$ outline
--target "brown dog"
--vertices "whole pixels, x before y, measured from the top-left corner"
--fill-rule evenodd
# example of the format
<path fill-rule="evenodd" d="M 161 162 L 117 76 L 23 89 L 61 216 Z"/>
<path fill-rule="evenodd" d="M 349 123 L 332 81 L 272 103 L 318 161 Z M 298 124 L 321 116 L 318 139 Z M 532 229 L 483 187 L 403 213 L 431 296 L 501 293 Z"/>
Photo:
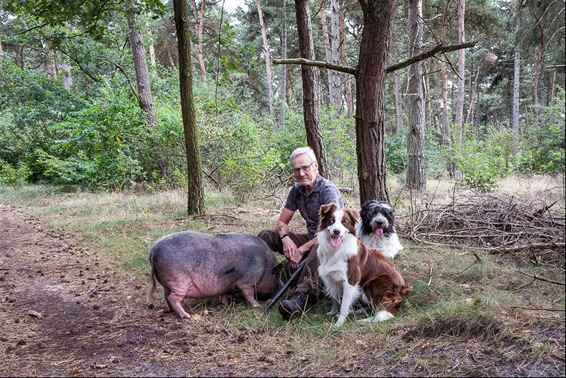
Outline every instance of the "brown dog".
<path fill-rule="evenodd" d="M 356 238 L 356 225 L 360 215 L 354 210 L 349 209 L 341 210 L 335 203 L 321 206 L 319 229 L 317 234 L 319 246 L 317 250 L 317 254 L 320 264 L 318 270 L 328 295 L 333 299 L 333 306 L 330 314 L 340 313 L 338 320 L 333 327 L 338 328 L 343 324 L 350 312 L 352 304 L 358 299 L 364 302 L 369 302 L 381 308 L 374 316 L 358 321 L 363 322 L 383 321 L 392 318 L 404 300 L 405 295 L 411 288 L 404 281 L 400 274 L 386 257 L 377 250 L 369 248 Z"/>

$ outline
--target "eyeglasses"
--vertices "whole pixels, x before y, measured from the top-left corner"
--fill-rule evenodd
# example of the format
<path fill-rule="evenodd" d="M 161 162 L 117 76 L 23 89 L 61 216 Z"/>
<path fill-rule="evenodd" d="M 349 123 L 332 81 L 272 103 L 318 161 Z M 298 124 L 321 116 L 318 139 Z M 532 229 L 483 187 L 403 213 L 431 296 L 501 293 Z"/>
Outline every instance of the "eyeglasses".
<path fill-rule="evenodd" d="M 302 170 L 305 173 L 309 173 L 315 161 L 313 161 L 308 165 L 297 168 L 293 168 L 293 174 L 299 175 Z"/>

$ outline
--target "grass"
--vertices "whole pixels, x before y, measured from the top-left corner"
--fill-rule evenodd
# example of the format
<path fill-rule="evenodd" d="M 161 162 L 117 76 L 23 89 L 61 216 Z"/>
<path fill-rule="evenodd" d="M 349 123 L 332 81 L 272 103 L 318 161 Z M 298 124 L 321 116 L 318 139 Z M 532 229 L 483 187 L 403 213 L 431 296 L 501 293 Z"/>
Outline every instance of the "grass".
<path fill-rule="evenodd" d="M 284 322 L 274 308 L 266 318 L 240 300 L 225 308 L 218 305 L 216 300 L 187 302 L 196 323 L 213 335 L 227 336 L 231 343 L 224 352 L 234 358 L 251 355 L 259 361 L 287 361 L 313 373 L 316 366 L 325 365 L 335 374 L 355 374 L 355 367 L 350 368 L 353 358 L 360 364 L 375 364 L 375 374 L 384 373 L 377 367 L 386 362 L 393 365 L 417 367 L 422 372 L 450 373 L 449 362 L 427 349 L 430 342 L 440 348 L 449 340 L 454 343 L 493 342 L 502 348 L 516 342 L 517 348 L 530 356 L 548 355 L 556 352 L 542 340 L 511 337 L 525 326 L 525 315 L 514 308 L 564 308 L 565 296 L 561 287 L 540 281 L 531 282 L 521 271 L 564 282 L 564 267 L 518 266 L 509 258 L 491 255 L 479 250 L 425 246 L 402 240 L 406 248 L 395 263 L 407 281 L 413 288 L 396 319 L 381 324 L 361 325 L 349 320 L 338 333 L 330 329 L 335 319 L 325 314 L 330 308 L 330 301 L 321 301 L 312 308 L 308 316 L 291 323 Z M 120 276 L 147 286 L 149 267 L 146 257 L 151 244 L 163 235 L 187 229 L 212 233 L 236 231 L 257 234 L 261 229 L 274 227 L 281 202 L 275 197 L 238 203 L 231 194 L 208 191 L 205 199 L 208 215 L 203 217 L 189 217 L 185 216 L 186 196 L 181 190 L 156 193 L 112 193 L 62 192 L 56 188 L 45 186 L 25 186 L 20 188 L 0 187 L 0 201 L 24 207 L 26 213 L 37 217 L 50 229 L 62 228 L 82 239 L 81 244 L 100 257 L 101 265 L 109 266 Z M 527 319 L 533 327 L 564 327 L 564 312 L 547 313 L 534 310 Z M 452 196 L 446 182 L 437 184 L 429 183 L 430 191 L 422 199 L 427 202 L 433 196 L 441 202 Z M 407 217 L 409 210 L 406 193 L 392 193 L 392 198 L 399 198 L 397 213 L 399 218 Z M 535 184 L 526 184 L 524 178 L 518 181 L 518 189 L 533 188 Z M 356 355 L 360 350 L 369 353 L 366 361 Z M 562 196 L 563 191 L 547 191 L 545 195 Z M 293 226 L 303 227 L 299 219 L 293 219 Z M 357 198 L 347 198 L 346 203 L 357 204 Z M 548 188 L 556 183 L 546 178 Z M 427 359 L 418 358 L 423 353 Z M 278 196 L 284 198 L 284 190 Z"/>

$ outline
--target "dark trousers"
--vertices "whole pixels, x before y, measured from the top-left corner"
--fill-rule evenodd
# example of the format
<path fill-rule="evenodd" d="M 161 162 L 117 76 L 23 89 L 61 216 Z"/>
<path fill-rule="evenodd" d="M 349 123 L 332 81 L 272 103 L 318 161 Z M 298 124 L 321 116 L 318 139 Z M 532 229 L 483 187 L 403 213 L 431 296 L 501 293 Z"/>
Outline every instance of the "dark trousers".
<path fill-rule="evenodd" d="M 305 293 L 313 300 L 321 297 L 323 293 L 321 281 L 318 274 L 318 268 L 319 264 L 316 251 L 317 251 L 318 244 L 314 244 L 311 248 L 306 257 L 307 262 L 299 278 L 295 291 Z M 258 237 L 264 240 L 273 251 L 283 254 L 283 245 L 278 233 L 272 230 L 263 230 L 258 235 Z M 299 234 L 289 233 L 289 236 L 298 248 L 313 238 L 305 234 Z"/>

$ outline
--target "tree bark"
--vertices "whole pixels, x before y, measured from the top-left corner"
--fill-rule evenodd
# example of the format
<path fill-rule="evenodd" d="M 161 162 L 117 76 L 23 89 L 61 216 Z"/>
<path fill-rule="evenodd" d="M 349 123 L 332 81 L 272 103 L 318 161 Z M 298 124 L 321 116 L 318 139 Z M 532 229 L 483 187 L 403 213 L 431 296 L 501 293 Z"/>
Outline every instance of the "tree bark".
<path fill-rule="evenodd" d="M 154 42 L 150 43 L 149 48 L 150 63 L 152 68 L 155 68 L 156 64 L 156 60 L 155 47 L 153 43 Z"/>
<path fill-rule="evenodd" d="M 330 25 L 330 34 L 331 56 L 331 63 L 339 65 L 340 61 L 340 49 L 339 26 L 339 5 L 338 0 L 331 0 Z M 330 102 L 335 111 L 333 116 L 337 117 L 341 109 L 342 98 L 341 97 L 341 92 L 342 92 L 340 84 L 341 80 L 339 72 L 330 71 L 329 73 L 331 86 L 330 97 Z"/>
<path fill-rule="evenodd" d="M 2 46 L 2 41 L 0 37 L 0 62 L 2 62 L 4 58 L 4 52 Z"/>
<path fill-rule="evenodd" d="M 204 28 L 204 19 L 206 8 L 206 0 L 201 0 L 200 16 L 199 14 L 196 0 L 193 0 L 193 11 L 195 31 L 197 38 L 197 55 L 199 66 L 199 73 L 202 82 L 206 79 L 206 69 L 204 59 L 203 32 Z"/>
<path fill-rule="evenodd" d="M 187 3 L 186 0 L 173 0 L 175 21 L 178 44 L 180 90 L 182 115 L 185 138 L 185 144 L 187 156 L 187 170 L 188 192 L 187 213 L 190 215 L 197 214 L 203 214 L 205 210 L 201 163 L 198 142 L 197 129 L 193 99 L 193 87 L 192 89 L 193 78 L 191 64 L 191 45 L 189 28 Z"/>
<path fill-rule="evenodd" d="M 287 102 L 287 65 L 281 65 L 280 93 L 280 105 L 279 128 L 282 129 L 285 125 Z M 286 0 L 283 0 L 283 6 L 282 19 L 283 17 L 281 36 L 281 55 L 283 59 L 287 59 L 287 34 L 286 11 Z"/>
<path fill-rule="evenodd" d="M 394 74 L 393 87 L 395 102 L 396 118 L 392 132 L 395 134 L 403 129 L 403 99 L 401 93 L 401 79 L 399 71 L 395 71 Z M 391 60 L 395 62 L 398 60 L 397 47 L 394 38 L 391 38 L 390 42 Z"/>
<path fill-rule="evenodd" d="M 551 77 L 550 90 L 550 94 L 548 102 L 549 106 L 555 105 L 554 104 L 554 102 L 556 90 L 556 84 L 557 72 L 556 68 L 554 68 Z"/>
<path fill-rule="evenodd" d="M 149 72 L 145 52 L 143 39 L 137 25 L 137 15 L 135 10 L 131 7 L 128 16 L 129 37 L 133 58 L 136 76 L 138 104 L 144 113 L 149 123 L 154 124 L 156 121 L 149 77 Z"/>
<path fill-rule="evenodd" d="M 340 42 L 341 64 L 348 66 L 349 64 L 348 51 L 348 47 L 346 39 L 345 14 L 343 0 L 340 0 L 339 26 L 340 36 Z M 343 85 L 344 91 L 344 95 L 346 106 L 346 113 L 347 117 L 351 117 L 353 113 L 353 103 L 351 83 L 351 79 L 349 75 L 346 75 Z"/>
<path fill-rule="evenodd" d="M 474 80 L 472 84 L 469 103 L 466 118 L 466 123 L 470 123 L 473 121 L 474 117 L 475 106 L 476 102 L 478 87 L 479 80 L 482 68 L 482 64 L 483 56 L 477 64 L 477 72 Z"/>
<path fill-rule="evenodd" d="M 515 41 L 514 74 L 513 88 L 512 111 L 512 123 L 511 128 L 515 134 L 519 134 L 519 129 L 520 127 L 519 123 L 520 109 L 520 76 L 521 54 L 520 49 L 521 15 L 521 0 L 516 0 L 516 28 Z"/>
<path fill-rule="evenodd" d="M 422 71 L 422 66 L 420 62 L 412 65 L 409 70 L 409 128 L 407 142 L 408 160 L 406 184 L 408 188 L 422 192 L 426 187 L 426 174 L 424 154 L 424 143 L 425 121 L 423 84 Z M 410 55 L 413 56 L 420 54 L 423 41 L 422 0 L 409 0 L 409 31 Z"/>
<path fill-rule="evenodd" d="M 260 4 L 259 0 L 255 0 L 256 5 L 258 12 L 262 36 L 263 44 L 263 48 L 266 70 L 266 75 L 269 109 L 270 115 L 273 120 L 274 118 L 274 99 L 273 92 L 271 60 L 270 57 L 269 47 L 266 30 L 263 17 L 263 13 Z"/>
<path fill-rule="evenodd" d="M 541 74 L 544 62 L 544 56 L 546 44 L 545 43 L 544 28 L 539 18 L 538 23 L 539 30 L 541 35 L 540 39 L 540 43 L 537 49 L 535 61 L 533 80 L 531 86 L 531 105 L 535 110 L 538 103 L 538 84 Z"/>
<path fill-rule="evenodd" d="M 318 105 L 319 101 L 318 84 L 318 75 L 317 70 L 309 66 L 301 65 L 302 76 L 303 98 L 303 114 L 308 145 L 313 149 L 318 161 L 320 174 L 324 177 L 330 179 L 330 173 L 328 169 L 327 158 L 319 122 L 319 110 Z M 308 0 L 295 0 L 295 5 L 297 24 L 297 28 L 301 58 L 314 60 L 314 45 L 311 32 L 310 17 L 310 11 L 308 5 Z"/>
<path fill-rule="evenodd" d="M 318 16 L 321 25 L 322 37 L 324 49 L 325 54 L 326 62 L 331 62 L 332 58 L 331 57 L 331 51 L 329 35 L 328 31 L 327 18 L 326 10 L 322 9 L 318 12 Z M 328 83 L 329 102 L 331 102 L 333 88 L 332 84 L 332 80 L 333 70 L 327 70 L 326 72 Z M 323 92 L 320 93 L 321 97 L 323 97 Z"/>
<path fill-rule="evenodd" d="M 360 203 L 373 199 L 389 201 L 389 197 L 386 184 L 386 164 L 384 150 L 384 100 L 386 68 L 390 30 L 396 4 L 396 0 L 359 0 L 362 8 L 364 28 L 362 34 L 356 80 L 356 143 L 359 187 L 360 191 Z"/>
<path fill-rule="evenodd" d="M 441 130 L 440 134 L 441 138 L 440 141 L 442 145 L 450 144 L 451 138 L 451 133 L 449 121 L 448 94 L 448 77 L 446 63 L 445 61 L 441 59 L 440 62 L 441 89 L 442 104 L 440 128 Z M 448 13 L 448 8 L 449 2 L 447 2 L 444 8 L 441 24 L 441 40 L 445 41 L 446 37 L 446 25 Z"/>
<path fill-rule="evenodd" d="M 17 63 L 20 69 L 23 70 L 25 69 L 25 60 L 24 49 L 22 45 L 18 46 L 18 52 L 16 58 L 17 56 Z"/>
<path fill-rule="evenodd" d="M 458 55 L 458 92 L 456 104 L 455 123 L 457 125 L 460 135 L 460 143 L 463 143 L 464 133 L 464 112 L 465 90 L 465 50 L 459 50 Z M 465 43 L 465 0 L 460 0 L 458 7 L 458 43 Z"/>
<path fill-rule="evenodd" d="M 68 63 L 64 63 L 60 65 L 60 71 L 63 72 L 63 82 L 64 88 L 69 89 L 73 86 L 73 79 L 71 71 L 71 67 Z"/>

